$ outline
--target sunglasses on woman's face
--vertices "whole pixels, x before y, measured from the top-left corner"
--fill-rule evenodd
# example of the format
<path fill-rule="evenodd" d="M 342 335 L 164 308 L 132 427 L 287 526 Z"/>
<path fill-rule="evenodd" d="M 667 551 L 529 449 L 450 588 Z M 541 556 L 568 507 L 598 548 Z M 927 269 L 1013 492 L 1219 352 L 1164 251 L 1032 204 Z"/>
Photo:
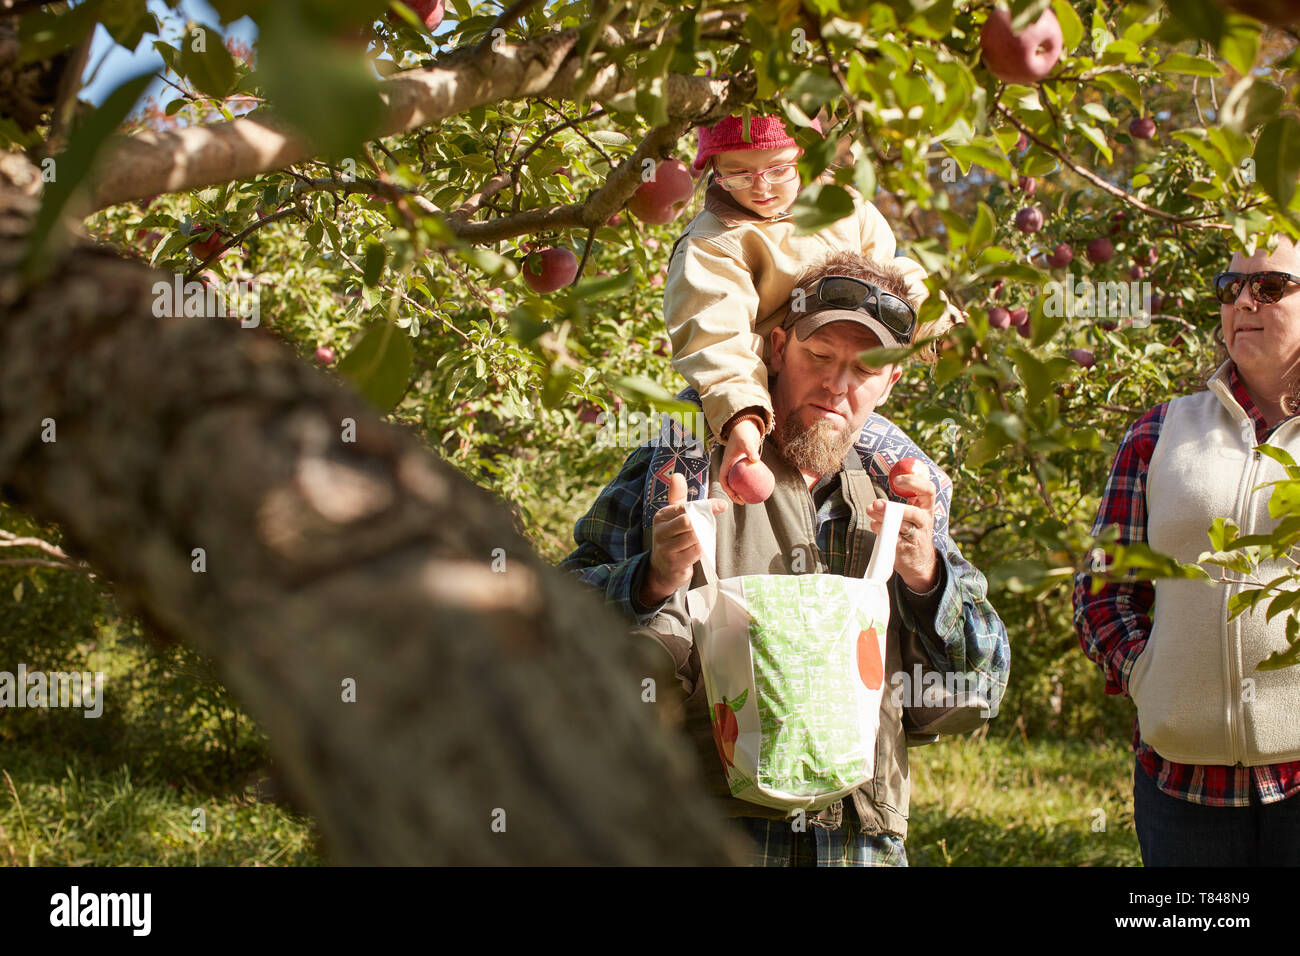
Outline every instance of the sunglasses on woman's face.
<path fill-rule="evenodd" d="M 917 320 L 915 311 L 906 300 L 863 280 L 842 276 L 827 276 L 820 280 L 816 288 L 816 296 L 823 302 L 833 307 L 851 310 L 861 310 L 878 319 L 903 342 L 910 343 L 916 328 Z"/>
<path fill-rule="evenodd" d="M 1286 272 L 1274 271 L 1263 271 L 1248 274 L 1229 272 L 1217 274 L 1213 281 L 1213 289 L 1218 301 L 1224 304 L 1232 304 L 1236 302 L 1243 287 L 1248 284 L 1253 300 L 1263 304 L 1277 303 L 1285 293 L 1288 283 L 1300 283 L 1300 277 Z"/>

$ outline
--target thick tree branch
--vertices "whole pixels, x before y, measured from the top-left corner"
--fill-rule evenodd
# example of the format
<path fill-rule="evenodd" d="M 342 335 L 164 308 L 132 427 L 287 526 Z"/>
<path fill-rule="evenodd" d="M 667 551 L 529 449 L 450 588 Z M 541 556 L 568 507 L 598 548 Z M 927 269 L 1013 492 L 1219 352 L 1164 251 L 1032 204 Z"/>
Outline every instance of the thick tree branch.
<path fill-rule="evenodd" d="M 669 738 L 657 720 L 677 688 L 666 656 L 646 638 L 635 639 L 595 595 L 545 564 L 514 530 L 504 507 L 427 450 L 405 429 L 389 425 L 335 377 L 309 366 L 268 331 L 199 318 L 153 318 L 154 285 L 163 274 L 80 244 L 61 254 L 40 286 L 23 288 L 6 265 L 17 261 L 36 206 L 40 175 L 24 158 L 0 155 L 0 440 L 0 485 L 16 506 L 61 526 L 67 539 L 113 582 L 126 610 L 217 660 L 224 680 L 266 731 L 277 767 L 320 826 L 331 860 L 354 864 L 698 864 L 734 862 L 742 848 L 707 799 L 689 748 Z M 659 706 L 641 701 L 645 677 L 657 679 Z M 51 421 L 58 439 L 41 440 Z"/>
<path fill-rule="evenodd" d="M 95 173 L 84 213 L 147 196 L 245 179 L 307 159 L 315 154 L 315 149 L 269 111 L 258 111 L 235 121 L 162 132 L 150 130 L 110 142 Z M 380 85 L 385 108 L 377 136 L 386 136 L 423 127 L 472 108 L 512 99 L 547 97 L 566 100 L 577 94 L 581 66 L 572 55 L 579 36 L 576 30 L 539 37 L 522 44 L 503 43 L 479 57 L 469 49 L 438 59 L 431 68 L 400 72 Z M 715 120 L 735 95 L 736 78 L 723 79 L 670 75 L 664 88 L 670 116 L 696 123 Z M 636 77 L 615 64 L 600 65 L 583 93 L 585 101 L 603 100 L 636 87 Z"/>

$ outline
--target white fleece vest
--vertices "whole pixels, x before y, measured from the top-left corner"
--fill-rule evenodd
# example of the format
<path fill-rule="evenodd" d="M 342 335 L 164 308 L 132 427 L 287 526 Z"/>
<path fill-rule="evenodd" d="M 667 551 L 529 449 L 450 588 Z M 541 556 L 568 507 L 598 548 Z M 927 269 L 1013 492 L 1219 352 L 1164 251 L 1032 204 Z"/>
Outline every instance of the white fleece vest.
<path fill-rule="evenodd" d="M 1300 667 L 1261 672 L 1256 665 L 1274 651 L 1286 649 L 1284 613 L 1265 623 L 1266 602 L 1228 622 L 1228 600 L 1241 586 L 1200 581 L 1157 580 L 1150 638 L 1130 673 L 1129 692 L 1137 707 L 1140 735 L 1162 758 L 1184 764 L 1256 766 L 1300 759 Z M 1269 533 L 1276 525 L 1266 508 L 1271 488 L 1252 493 L 1260 484 L 1287 477 L 1281 465 L 1254 451 L 1255 435 L 1249 416 L 1231 394 L 1227 362 L 1211 378 L 1208 391 L 1172 400 L 1149 465 L 1146 488 L 1150 547 L 1189 563 L 1211 548 L 1206 532 L 1215 516 L 1235 522 L 1243 534 Z M 1282 422 L 1267 441 L 1300 460 L 1300 416 Z M 1261 566 L 1259 577 L 1267 581 L 1282 569 L 1275 563 Z"/>

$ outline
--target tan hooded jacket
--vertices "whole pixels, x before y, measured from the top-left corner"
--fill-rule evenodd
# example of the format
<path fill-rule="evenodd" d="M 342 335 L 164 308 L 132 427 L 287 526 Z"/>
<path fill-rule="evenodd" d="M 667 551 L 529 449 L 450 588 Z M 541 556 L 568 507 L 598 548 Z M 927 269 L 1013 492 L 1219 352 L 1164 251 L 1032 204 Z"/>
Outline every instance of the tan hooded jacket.
<path fill-rule="evenodd" d="M 925 270 L 913 260 L 895 257 L 896 239 L 882 214 L 850 187 L 855 213 L 809 235 L 797 235 L 789 213 L 766 219 L 743 207 L 715 182 L 707 189 L 704 209 L 691 221 L 673 247 L 665 285 L 664 314 L 673 350 L 673 365 L 700 394 L 706 419 L 715 435 L 725 437 L 724 427 L 741 411 L 757 411 L 765 421 L 765 433 L 771 431 L 773 416 L 764 360 L 766 336 L 779 320 L 778 310 L 787 305 L 798 276 L 832 252 L 856 252 L 876 261 L 891 262 L 904 273 L 915 307 L 927 297 Z"/>

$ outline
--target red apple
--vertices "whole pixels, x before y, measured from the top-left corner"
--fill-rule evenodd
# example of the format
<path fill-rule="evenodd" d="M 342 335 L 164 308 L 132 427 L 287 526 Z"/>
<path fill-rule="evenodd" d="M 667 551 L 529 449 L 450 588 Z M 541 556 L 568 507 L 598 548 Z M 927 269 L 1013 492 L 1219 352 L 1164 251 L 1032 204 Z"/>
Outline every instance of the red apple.
<path fill-rule="evenodd" d="M 760 504 L 770 497 L 774 489 L 774 477 L 770 469 L 761 462 L 751 462 L 742 458 L 734 464 L 729 475 L 728 482 L 732 490 L 747 504 Z"/>
<path fill-rule="evenodd" d="M 1024 133 L 1020 133 L 1015 147 L 1018 152 L 1022 152 L 1028 148 L 1029 142 Z"/>
<path fill-rule="evenodd" d="M 990 327 L 997 329 L 1006 329 L 1010 327 L 1011 323 L 1010 313 L 1007 309 L 995 306 L 988 310 L 988 318 Z"/>
<path fill-rule="evenodd" d="M 552 292 L 572 283 L 577 274 L 578 262 L 573 253 L 565 248 L 549 247 L 531 252 L 525 259 L 521 271 L 524 281 L 532 291 L 542 294 Z"/>
<path fill-rule="evenodd" d="M 1158 250 L 1154 247 L 1146 247 L 1138 253 L 1135 259 L 1135 264 L 1142 264 L 1152 266 L 1156 265 L 1158 261 Z"/>
<path fill-rule="evenodd" d="M 1140 265 L 1133 265 L 1129 271 L 1130 279 L 1134 281 L 1140 281 L 1145 275 L 1145 269 Z"/>
<path fill-rule="evenodd" d="M 996 8 L 990 14 L 980 34 L 980 44 L 985 65 L 998 78 L 1009 83 L 1031 84 L 1047 76 L 1060 58 L 1063 47 L 1062 31 L 1054 13 L 1049 9 L 1034 23 L 1018 34 L 1012 31 L 1010 12 Z"/>
<path fill-rule="evenodd" d="M 1033 177 L 1021 176 L 1018 180 L 1017 185 L 1018 189 L 1026 195 L 1031 196 L 1035 194 L 1036 190 L 1036 181 Z"/>
<path fill-rule="evenodd" d="M 1069 354 L 1070 358 L 1083 368 L 1087 369 L 1093 367 L 1095 363 L 1095 356 L 1092 351 L 1085 349 L 1078 348 L 1070 351 Z"/>
<path fill-rule="evenodd" d="M 1121 209 L 1115 212 L 1111 217 L 1112 225 L 1110 229 L 1110 234 L 1114 235 L 1120 232 L 1124 228 L 1124 224 L 1128 218 L 1128 211 Z"/>
<path fill-rule="evenodd" d="M 1100 264 L 1108 261 L 1114 256 L 1114 248 L 1109 239 L 1100 237 L 1092 240 L 1088 243 L 1085 254 L 1089 261 L 1095 264 Z"/>
<path fill-rule="evenodd" d="M 1043 214 L 1035 207 L 1025 207 L 1018 212 L 1015 219 L 1015 227 L 1023 233 L 1030 234 L 1037 232 L 1043 227 Z"/>
<path fill-rule="evenodd" d="M 201 262 L 207 260 L 218 252 L 226 240 L 222 233 L 209 224 L 196 224 L 192 234 L 203 237 L 191 243 L 188 247 L 189 251 Z M 218 258 L 224 257 L 225 251 L 222 251 Z M 205 236 L 205 232 L 210 234 Z"/>
<path fill-rule="evenodd" d="M 1154 313 L 1160 312 L 1164 305 L 1166 300 L 1166 297 L 1160 294 L 1154 294 L 1151 299 L 1151 311 Z"/>
<path fill-rule="evenodd" d="M 641 184 L 629 202 L 627 208 L 634 216 L 649 224 L 666 224 L 677 217 L 690 199 L 695 185 L 685 164 L 678 159 L 660 161 L 655 169 L 653 178 Z"/>
<path fill-rule="evenodd" d="M 1011 324 L 1019 327 L 1027 324 L 1028 318 L 1028 310 L 1022 307 L 1011 310 L 1010 315 Z"/>
<path fill-rule="evenodd" d="M 897 484 L 898 480 L 908 475 L 922 475 L 929 476 L 929 469 L 923 461 L 914 457 L 904 457 L 894 464 L 889 473 L 888 480 L 890 490 L 895 494 L 904 498 L 913 498 L 917 493 L 901 487 Z"/>
<path fill-rule="evenodd" d="M 327 366 L 333 364 L 336 358 L 336 355 L 333 349 L 327 346 L 319 346 L 315 351 L 315 359 L 317 363 L 323 366 Z"/>
<path fill-rule="evenodd" d="M 622 224 L 623 218 L 620 214 L 616 213 L 608 218 L 606 225 L 613 227 L 616 227 Z"/>
<path fill-rule="evenodd" d="M 1071 246 L 1065 243 L 1061 243 L 1056 246 L 1054 250 L 1049 256 L 1047 261 L 1052 268 L 1062 268 L 1068 265 L 1073 259 L 1073 251 Z"/>
<path fill-rule="evenodd" d="M 584 423 L 597 423 L 600 415 L 601 411 L 598 407 L 588 402 L 584 402 L 580 407 L 578 413 L 578 420 Z"/>
<path fill-rule="evenodd" d="M 418 19 L 431 31 L 437 28 L 443 20 L 444 14 L 444 0 L 402 0 L 403 4 L 413 11 Z M 396 22 L 397 18 L 391 12 L 387 15 L 391 21 Z"/>
<path fill-rule="evenodd" d="M 1133 138 L 1143 140 L 1149 140 L 1153 138 L 1156 132 L 1156 125 L 1154 120 L 1149 117 L 1140 117 L 1132 120 L 1129 125 L 1129 133 Z"/>

